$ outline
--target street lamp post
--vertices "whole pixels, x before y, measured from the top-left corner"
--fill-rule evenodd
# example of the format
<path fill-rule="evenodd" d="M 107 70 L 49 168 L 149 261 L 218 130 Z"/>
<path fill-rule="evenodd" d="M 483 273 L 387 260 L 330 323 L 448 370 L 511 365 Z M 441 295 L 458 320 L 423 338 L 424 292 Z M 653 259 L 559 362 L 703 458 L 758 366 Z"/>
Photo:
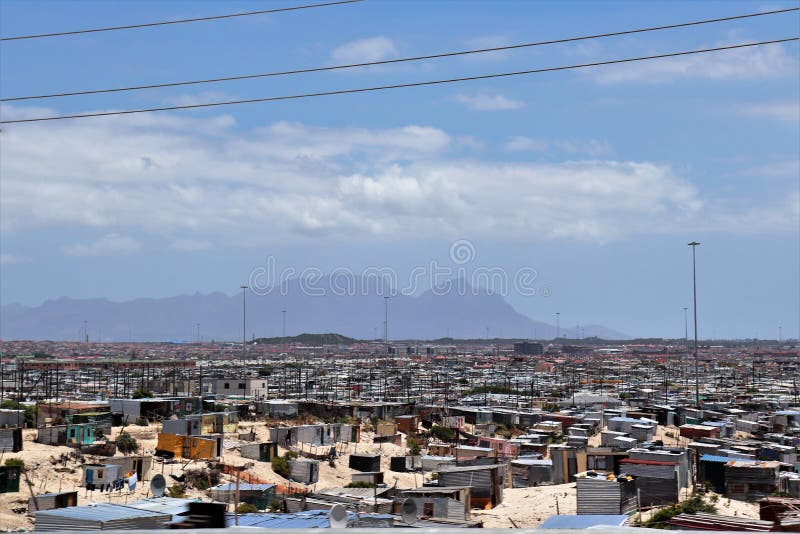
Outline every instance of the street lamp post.
<path fill-rule="evenodd" d="M 246 358 L 246 291 L 249 287 L 246 285 L 241 285 L 239 289 L 242 289 L 243 317 L 243 325 L 242 351 L 243 359 Z"/>
<path fill-rule="evenodd" d="M 693 299 L 694 331 L 694 355 L 695 377 L 695 394 L 696 406 L 699 410 L 700 404 L 699 381 L 698 341 L 697 318 L 697 303 L 696 280 L 696 263 L 695 259 L 696 247 L 701 243 L 694 241 L 687 244 L 692 247 L 692 260 L 693 282 Z"/>
<path fill-rule="evenodd" d="M 557 340 L 560 336 L 560 312 L 556 312 L 557 326 L 557 333 L 556 338 Z"/>

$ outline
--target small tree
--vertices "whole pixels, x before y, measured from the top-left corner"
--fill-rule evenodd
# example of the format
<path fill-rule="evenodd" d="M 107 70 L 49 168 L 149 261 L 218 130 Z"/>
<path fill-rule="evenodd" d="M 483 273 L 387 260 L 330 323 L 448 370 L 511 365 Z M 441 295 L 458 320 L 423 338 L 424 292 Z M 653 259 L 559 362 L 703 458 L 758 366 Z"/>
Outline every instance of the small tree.
<path fill-rule="evenodd" d="M 139 445 L 135 438 L 132 437 L 128 432 L 123 430 L 119 435 L 116 441 L 116 445 L 118 450 L 124 454 L 136 453 L 139 449 Z"/>
<path fill-rule="evenodd" d="M 288 462 L 286 458 L 280 456 L 271 458 L 271 466 L 274 473 L 278 475 L 288 479 L 290 474 L 290 470 Z"/>
<path fill-rule="evenodd" d="M 408 449 L 408 454 L 412 456 L 416 456 L 420 455 L 421 451 L 421 447 L 420 442 L 416 439 L 412 437 L 407 437 L 406 442 Z"/>
<path fill-rule="evenodd" d="M 22 471 L 23 470 L 25 469 L 25 465 L 23 460 L 20 458 L 8 458 L 5 462 L 5 466 L 10 467 L 20 467 Z"/>
<path fill-rule="evenodd" d="M 238 505 L 237 511 L 241 514 L 258 512 L 258 508 L 254 505 L 250 503 L 243 502 Z"/>

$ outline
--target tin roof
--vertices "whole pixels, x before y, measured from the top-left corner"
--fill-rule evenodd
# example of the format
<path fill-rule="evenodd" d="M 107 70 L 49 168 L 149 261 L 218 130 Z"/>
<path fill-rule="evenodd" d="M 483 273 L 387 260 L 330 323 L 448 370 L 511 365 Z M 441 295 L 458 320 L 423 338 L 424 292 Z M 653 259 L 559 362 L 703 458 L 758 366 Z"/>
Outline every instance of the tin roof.
<path fill-rule="evenodd" d="M 586 529 L 601 526 L 607 526 L 616 527 L 625 525 L 629 518 L 627 515 L 588 515 L 555 515 L 548 518 L 536 528 L 541 529 Z"/>
<path fill-rule="evenodd" d="M 35 512 L 36 518 L 45 517 L 50 517 L 103 523 L 104 522 L 145 517 L 156 518 L 166 517 L 171 520 L 171 514 L 134 508 L 130 506 L 106 503 L 99 504 L 71 507 Z"/>
<path fill-rule="evenodd" d="M 330 528 L 329 514 L 329 510 L 314 510 L 295 513 L 263 513 L 239 514 L 238 519 L 238 525 L 243 526 L 265 528 L 295 528 L 299 529 L 322 528 Z M 231 527 L 236 523 L 233 514 L 226 515 L 226 526 Z"/>

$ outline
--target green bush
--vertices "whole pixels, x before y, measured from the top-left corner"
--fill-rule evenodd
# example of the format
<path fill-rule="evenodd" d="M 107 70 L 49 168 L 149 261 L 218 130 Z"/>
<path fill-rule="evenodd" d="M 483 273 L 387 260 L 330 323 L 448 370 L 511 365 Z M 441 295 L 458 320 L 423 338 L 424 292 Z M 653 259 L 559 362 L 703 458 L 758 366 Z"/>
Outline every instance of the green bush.
<path fill-rule="evenodd" d="M 420 442 L 416 439 L 412 437 L 407 437 L 406 442 L 408 449 L 408 454 L 413 456 L 417 456 L 421 454 L 421 447 Z"/>
<path fill-rule="evenodd" d="M 134 453 L 139 450 L 139 445 L 137 441 L 127 432 L 123 430 L 117 438 L 116 443 L 117 449 L 124 454 Z"/>
<path fill-rule="evenodd" d="M 149 420 L 145 417 L 138 417 L 136 421 L 136 425 L 145 427 L 149 426 Z"/>
<path fill-rule="evenodd" d="M 274 473 L 278 475 L 288 479 L 290 474 L 289 464 L 286 458 L 282 457 L 273 457 L 271 460 L 271 466 Z"/>
<path fill-rule="evenodd" d="M 243 502 L 238 505 L 237 511 L 241 514 L 248 513 L 253 513 L 258 512 L 258 508 L 254 505 L 250 503 Z"/>
<path fill-rule="evenodd" d="M 429 434 L 432 437 L 439 439 L 443 441 L 451 441 L 455 439 L 455 432 L 451 429 L 444 427 L 435 425 L 430 429 Z"/>
<path fill-rule="evenodd" d="M 664 508 L 656 512 L 651 518 L 644 522 L 643 526 L 646 528 L 667 529 L 668 525 L 667 522 L 672 518 L 683 513 L 694 514 L 699 512 L 713 514 L 717 512 L 716 506 L 706 502 L 699 496 L 694 496 L 681 503 Z"/>
<path fill-rule="evenodd" d="M 24 461 L 20 458 L 8 458 L 5 462 L 5 466 L 10 467 L 20 467 L 23 471 L 25 467 Z"/>
<path fill-rule="evenodd" d="M 132 398 L 134 399 L 147 398 L 151 398 L 154 396 L 153 392 L 147 389 L 143 388 L 138 388 L 133 391 Z"/>
<path fill-rule="evenodd" d="M 376 488 L 377 486 L 373 483 L 362 481 L 355 481 L 349 483 L 342 487 L 347 488 Z"/>
<path fill-rule="evenodd" d="M 184 487 L 179 485 L 171 486 L 167 489 L 167 496 L 171 498 L 185 498 L 186 496 L 185 492 Z"/>

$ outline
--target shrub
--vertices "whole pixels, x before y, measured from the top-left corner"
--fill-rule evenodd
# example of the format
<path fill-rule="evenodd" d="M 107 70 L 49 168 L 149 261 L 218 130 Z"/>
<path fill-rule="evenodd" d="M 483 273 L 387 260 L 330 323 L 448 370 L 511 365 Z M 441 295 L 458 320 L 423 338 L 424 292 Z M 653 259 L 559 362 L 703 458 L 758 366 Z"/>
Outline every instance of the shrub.
<path fill-rule="evenodd" d="M 185 498 L 186 496 L 185 492 L 184 487 L 179 485 L 171 486 L 167 489 L 167 496 L 171 498 Z"/>
<path fill-rule="evenodd" d="M 139 445 L 135 438 L 134 438 L 127 432 L 123 430 L 117 438 L 116 443 L 117 449 L 124 454 L 134 453 L 139 450 Z"/>
<path fill-rule="evenodd" d="M 455 432 L 451 429 L 436 425 L 430 429 L 429 434 L 431 436 L 439 439 L 443 441 L 451 441 L 455 439 Z"/>
<path fill-rule="evenodd" d="M 283 458 L 287 460 L 291 460 L 296 459 L 300 456 L 299 455 L 298 453 L 294 451 L 289 450 L 284 453 Z"/>
<path fill-rule="evenodd" d="M 8 458 L 5 462 L 5 466 L 10 467 L 19 467 L 23 470 L 25 469 L 25 465 L 23 460 L 20 458 Z"/>
<path fill-rule="evenodd" d="M 154 396 L 152 391 L 145 388 L 138 388 L 133 391 L 132 396 L 133 399 L 147 398 L 151 398 Z"/>
<path fill-rule="evenodd" d="M 289 464 L 286 458 L 282 457 L 273 457 L 271 460 L 271 466 L 274 473 L 278 475 L 288 479 L 290 474 Z"/>
<path fill-rule="evenodd" d="M 243 502 L 238 505 L 237 511 L 241 514 L 258 512 L 258 508 L 254 505 L 250 503 Z"/>
<path fill-rule="evenodd" d="M 420 442 L 416 439 L 412 437 L 407 437 L 406 442 L 408 449 L 408 454 L 414 456 L 420 455 L 421 451 L 421 447 Z"/>
<path fill-rule="evenodd" d="M 368 482 L 362 481 L 353 481 L 342 487 L 347 488 L 377 488 L 376 484 Z"/>
<path fill-rule="evenodd" d="M 136 425 L 145 427 L 149 426 L 149 420 L 145 417 L 138 417 L 136 421 Z"/>
<path fill-rule="evenodd" d="M 668 527 L 667 522 L 672 518 L 680 514 L 685 513 L 692 514 L 700 512 L 715 514 L 717 510 L 715 505 L 706 502 L 699 496 L 694 496 L 679 504 L 670 506 L 657 511 L 651 518 L 644 522 L 643 527 L 650 528 L 665 529 Z"/>

